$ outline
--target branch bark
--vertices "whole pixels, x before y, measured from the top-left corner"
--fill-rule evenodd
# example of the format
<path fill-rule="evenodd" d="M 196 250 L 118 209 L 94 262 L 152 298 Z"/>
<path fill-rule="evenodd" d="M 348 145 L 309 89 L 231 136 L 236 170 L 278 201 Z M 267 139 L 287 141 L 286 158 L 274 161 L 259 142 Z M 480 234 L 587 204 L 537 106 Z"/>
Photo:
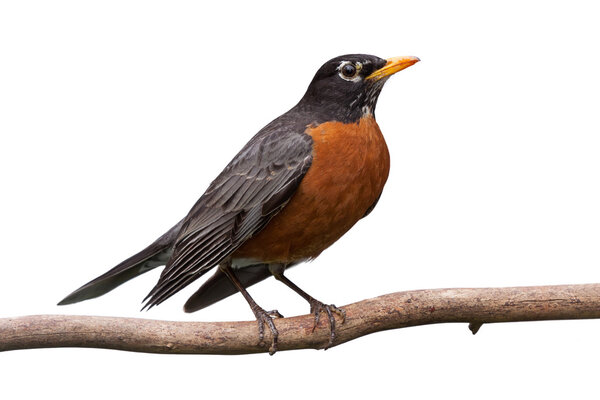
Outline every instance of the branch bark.
<path fill-rule="evenodd" d="M 496 288 L 476 288 L 421 290 L 389 294 L 345 306 L 346 322 L 337 326 L 336 345 L 379 331 L 421 325 L 454 322 L 468 323 L 474 335 L 482 324 L 502 322 L 600 318 L 600 284 L 573 285 Z M 271 339 L 266 329 L 264 343 L 258 343 L 257 325 L 255 321 L 241 322 L 176 322 L 131 318 L 53 315 L 39 315 L 0 319 L 0 351 L 37 348 L 70 347 L 104 348 L 139 352 L 185 354 L 241 354 L 267 352 Z M 319 325 L 313 332 L 313 316 L 305 315 L 275 320 L 279 333 L 279 350 L 321 348 L 328 343 L 329 333 L 327 318 L 321 318 Z"/>

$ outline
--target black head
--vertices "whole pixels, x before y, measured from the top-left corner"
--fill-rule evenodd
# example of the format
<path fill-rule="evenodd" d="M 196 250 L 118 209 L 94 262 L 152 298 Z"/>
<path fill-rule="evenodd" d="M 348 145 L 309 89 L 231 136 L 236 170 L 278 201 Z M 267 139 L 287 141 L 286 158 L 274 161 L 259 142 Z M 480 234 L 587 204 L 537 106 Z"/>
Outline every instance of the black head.
<path fill-rule="evenodd" d="M 399 57 L 386 60 L 375 56 L 362 54 L 352 54 L 337 57 L 326 62 L 318 71 L 310 84 L 306 93 L 297 107 L 321 114 L 325 114 L 328 118 L 344 122 L 353 122 L 368 114 L 374 115 L 375 108 L 378 97 L 385 82 L 393 74 L 419 61 L 417 57 Z"/>

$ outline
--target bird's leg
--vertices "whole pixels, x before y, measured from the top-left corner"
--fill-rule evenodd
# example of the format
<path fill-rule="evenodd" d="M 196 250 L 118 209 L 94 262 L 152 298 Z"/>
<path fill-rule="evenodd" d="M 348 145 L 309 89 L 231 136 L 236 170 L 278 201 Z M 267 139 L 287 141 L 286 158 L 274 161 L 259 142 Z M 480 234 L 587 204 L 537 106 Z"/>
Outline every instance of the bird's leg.
<path fill-rule="evenodd" d="M 321 302 L 309 295 L 288 279 L 283 273 L 285 266 L 281 265 L 270 266 L 270 270 L 274 277 L 296 292 L 309 303 L 311 312 L 314 316 L 314 320 L 313 333 L 319 322 L 321 312 L 325 312 L 328 316 L 330 328 L 330 336 L 328 344 L 323 348 L 325 349 L 329 348 L 333 343 L 335 339 L 336 322 L 333 313 L 338 314 L 342 319 L 341 323 L 345 323 L 346 314 L 344 310 L 339 308 L 332 304 L 328 305 Z"/>
<path fill-rule="evenodd" d="M 264 326 L 266 323 L 272 333 L 272 342 L 268 354 L 273 355 L 277 350 L 278 332 L 272 319 L 274 318 L 284 318 L 277 310 L 266 311 L 259 306 L 253 299 L 236 276 L 232 268 L 230 262 L 218 266 L 221 270 L 229 279 L 244 297 L 248 303 L 256 318 L 258 323 L 259 333 L 259 343 L 263 342 L 264 338 Z"/>

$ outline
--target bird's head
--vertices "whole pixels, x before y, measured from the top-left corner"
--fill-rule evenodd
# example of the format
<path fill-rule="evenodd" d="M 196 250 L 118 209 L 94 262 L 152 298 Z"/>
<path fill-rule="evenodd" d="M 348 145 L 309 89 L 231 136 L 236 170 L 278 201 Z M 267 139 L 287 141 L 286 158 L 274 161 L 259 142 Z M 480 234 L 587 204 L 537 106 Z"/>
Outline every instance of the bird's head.
<path fill-rule="evenodd" d="M 390 76 L 420 61 L 417 57 L 395 57 L 386 60 L 375 56 L 362 54 L 350 54 L 334 58 L 325 63 L 317 72 L 298 106 L 302 108 L 310 108 L 314 113 L 319 108 L 321 112 L 344 122 L 356 121 L 365 115 L 374 114 L 376 103 L 379 95 L 384 84 Z"/>

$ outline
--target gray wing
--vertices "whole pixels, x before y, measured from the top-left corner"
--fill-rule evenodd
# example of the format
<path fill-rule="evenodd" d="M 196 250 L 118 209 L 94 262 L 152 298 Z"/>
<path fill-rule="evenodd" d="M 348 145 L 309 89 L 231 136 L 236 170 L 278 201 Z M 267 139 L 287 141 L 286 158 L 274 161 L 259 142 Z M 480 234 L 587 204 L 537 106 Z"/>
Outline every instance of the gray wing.
<path fill-rule="evenodd" d="M 150 308 L 161 303 L 223 261 L 246 241 L 262 229 L 287 203 L 297 188 L 312 163 L 312 138 L 304 133 L 290 132 L 272 132 L 255 136 L 212 183 L 207 190 L 190 211 L 175 242 L 173 254 L 164 269 L 158 282 L 146 298 L 145 308 Z"/>

